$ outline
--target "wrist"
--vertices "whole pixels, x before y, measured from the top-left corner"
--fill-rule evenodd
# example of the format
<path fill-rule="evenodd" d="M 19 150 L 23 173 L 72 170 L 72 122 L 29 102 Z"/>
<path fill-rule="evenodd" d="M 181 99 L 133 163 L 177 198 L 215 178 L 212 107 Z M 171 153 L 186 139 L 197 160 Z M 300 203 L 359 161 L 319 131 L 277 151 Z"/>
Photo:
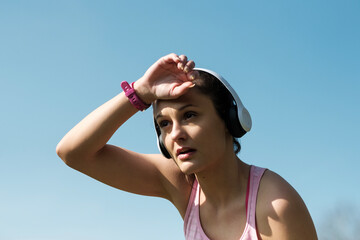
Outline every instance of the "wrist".
<path fill-rule="evenodd" d="M 135 81 L 132 86 L 133 86 L 134 90 L 135 90 L 136 94 L 145 104 L 150 105 L 157 99 L 153 96 L 153 95 L 149 89 L 149 88 L 150 87 L 143 83 L 142 79 L 138 79 L 140 80 Z"/>
<path fill-rule="evenodd" d="M 146 104 L 137 94 L 134 88 L 134 83 L 131 84 L 131 86 L 128 82 L 124 81 L 122 83 L 121 81 L 121 86 L 126 96 L 129 100 L 132 105 L 137 109 L 141 111 L 143 111 L 150 107 L 150 104 Z"/>

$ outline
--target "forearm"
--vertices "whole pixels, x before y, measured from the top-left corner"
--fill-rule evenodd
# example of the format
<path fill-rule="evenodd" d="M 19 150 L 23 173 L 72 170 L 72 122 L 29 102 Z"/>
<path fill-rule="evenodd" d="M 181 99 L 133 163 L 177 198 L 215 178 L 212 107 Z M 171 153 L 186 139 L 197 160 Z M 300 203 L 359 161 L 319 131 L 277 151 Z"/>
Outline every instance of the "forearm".
<path fill-rule="evenodd" d="M 118 128 L 133 115 L 138 111 L 130 102 L 123 92 L 121 93 L 92 112 L 73 128 L 60 142 L 57 147 L 57 153 L 67 164 L 74 160 L 84 160 L 93 158 L 105 145 Z M 173 99 L 177 98 L 186 92 L 194 84 L 190 81 L 194 79 L 199 75 L 196 71 L 192 71 L 194 65 L 194 61 L 187 61 L 187 57 L 183 55 L 179 57 L 175 54 L 170 54 L 163 57 L 153 64 L 139 80 L 135 82 L 134 87 L 137 96 L 143 101 L 148 104 L 158 99 Z"/>
<path fill-rule="evenodd" d="M 104 147 L 113 134 L 114 134 L 119 127 L 138 111 L 128 100 L 124 93 L 121 93 L 116 96 L 96 109 L 87 116 L 65 135 L 63 139 L 59 143 L 56 150 L 58 155 L 67 163 L 74 160 L 91 158 L 95 154 Z"/>

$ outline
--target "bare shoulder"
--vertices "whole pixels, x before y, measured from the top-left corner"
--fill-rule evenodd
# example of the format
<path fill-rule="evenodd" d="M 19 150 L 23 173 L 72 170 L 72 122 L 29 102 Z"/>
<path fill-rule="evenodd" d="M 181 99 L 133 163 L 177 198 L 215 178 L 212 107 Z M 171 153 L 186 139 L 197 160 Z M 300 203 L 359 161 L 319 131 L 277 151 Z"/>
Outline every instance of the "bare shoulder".
<path fill-rule="evenodd" d="M 300 196 L 290 184 L 279 175 L 269 170 L 266 170 L 262 179 L 259 188 L 256 210 L 257 228 L 260 235 L 263 240 L 268 239 L 295 239 L 308 239 L 310 240 L 317 239 L 316 231 L 312 219 L 304 202 Z"/>
<path fill-rule="evenodd" d="M 164 157 L 160 154 L 145 154 L 142 158 L 147 158 L 156 168 L 158 170 L 161 177 L 161 184 L 163 187 L 166 194 L 164 196 L 160 196 L 170 201 L 178 210 L 181 216 L 184 218 L 186 211 L 191 192 L 192 186 L 189 181 L 172 159 L 168 159 Z"/>
<path fill-rule="evenodd" d="M 157 167 L 163 177 L 163 181 L 162 185 L 163 185 L 167 194 L 166 199 L 173 203 L 173 204 L 178 210 L 182 217 L 186 216 L 185 215 L 192 188 L 192 183 L 186 178 L 185 174 L 181 172 L 179 168 L 173 160 L 165 158 L 161 155 L 155 154 L 157 155 L 153 155 L 154 159 L 158 159 L 161 158 L 161 161 L 157 161 Z"/>

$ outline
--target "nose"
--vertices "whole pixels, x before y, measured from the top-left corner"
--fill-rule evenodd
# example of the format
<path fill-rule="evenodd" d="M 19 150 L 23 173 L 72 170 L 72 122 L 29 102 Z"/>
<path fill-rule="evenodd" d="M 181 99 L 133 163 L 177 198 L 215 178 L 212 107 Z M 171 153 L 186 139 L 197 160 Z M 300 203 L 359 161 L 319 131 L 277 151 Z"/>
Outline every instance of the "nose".
<path fill-rule="evenodd" d="M 186 134 L 184 129 L 182 125 L 180 123 L 174 122 L 171 130 L 171 139 L 176 142 L 176 141 L 180 141 L 185 139 L 186 138 Z"/>

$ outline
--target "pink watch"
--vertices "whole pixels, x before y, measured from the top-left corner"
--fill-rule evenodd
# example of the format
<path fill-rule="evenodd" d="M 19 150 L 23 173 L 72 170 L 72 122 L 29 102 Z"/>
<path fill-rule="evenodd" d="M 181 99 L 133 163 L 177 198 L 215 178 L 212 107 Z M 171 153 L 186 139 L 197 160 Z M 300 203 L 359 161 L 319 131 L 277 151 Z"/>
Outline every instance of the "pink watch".
<path fill-rule="evenodd" d="M 136 108 L 141 111 L 143 111 L 147 109 L 150 105 L 145 103 L 137 96 L 135 91 L 133 87 L 134 83 L 131 84 L 131 87 L 128 82 L 124 81 L 122 82 L 121 83 L 121 87 L 123 90 L 126 96 L 135 108 Z"/>

